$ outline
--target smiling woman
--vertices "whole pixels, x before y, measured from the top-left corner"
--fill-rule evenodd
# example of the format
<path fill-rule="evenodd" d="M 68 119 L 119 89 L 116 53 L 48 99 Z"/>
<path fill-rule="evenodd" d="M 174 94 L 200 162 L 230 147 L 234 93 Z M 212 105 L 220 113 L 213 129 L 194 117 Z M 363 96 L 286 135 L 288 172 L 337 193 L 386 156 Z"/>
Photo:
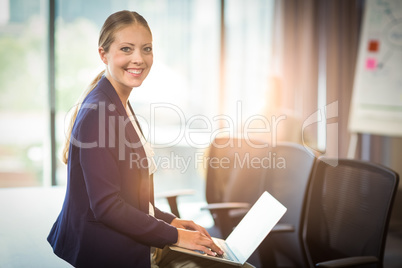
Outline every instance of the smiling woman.
<path fill-rule="evenodd" d="M 192 250 L 199 250 L 213 256 L 224 254 L 205 229 L 192 221 L 183 220 L 169 213 L 159 210 L 154 204 L 153 175 L 158 169 L 153 158 L 153 151 L 143 134 L 128 99 L 133 87 L 140 86 L 149 72 L 153 61 L 151 46 L 152 36 L 144 18 L 136 12 L 124 10 L 112 14 L 106 20 L 100 33 L 98 54 L 105 65 L 105 71 L 100 73 L 84 96 L 71 123 L 71 131 L 66 143 L 65 156 L 68 171 L 67 190 L 62 209 L 47 238 L 56 255 L 77 267 L 151 267 L 151 247 L 159 248 L 152 259 L 154 264 L 160 267 L 180 267 L 185 263 L 189 267 L 225 267 L 220 264 L 206 260 L 201 263 L 194 261 L 187 255 L 174 255 L 176 265 L 162 262 L 176 253 L 170 253 L 168 245 L 175 245 Z M 139 166 L 127 161 L 134 152 L 145 164 Z M 117 139 L 120 146 L 111 143 Z M 108 122 L 104 123 L 106 117 Z"/>
<path fill-rule="evenodd" d="M 128 98 L 133 88 L 140 86 L 148 74 L 153 63 L 152 42 L 152 35 L 148 24 L 142 16 L 135 12 L 117 12 L 114 17 L 110 17 L 105 22 L 101 30 L 98 43 L 98 51 L 102 61 L 105 65 L 105 70 L 100 73 L 92 82 L 77 105 L 70 122 L 68 129 L 68 138 L 65 143 L 63 151 L 63 163 L 67 162 L 71 133 L 80 105 L 86 96 L 92 91 L 103 76 L 105 76 L 115 89 L 124 107 L 127 108 Z"/>
<path fill-rule="evenodd" d="M 152 46 L 142 48 L 154 55 L 152 69 L 140 87 L 134 89 L 135 94 L 131 94 L 130 101 L 136 111 L 143 133 L 152 144 L 165 144 L 174 138 L 181 126 L 176 114 L 173 110 L 161 109 L 155 114 L 151 113 L 150 104 L 167 103 L 178 107 L 187 117 L 201 114 L 208 116 L 216 114 L 218 101 L 216 95 L 218 91 L 219 57 L 219 1 L 202 1 L 140 0 L 130 1 L 114 0 L 112 9 L 98 5 L 96 1 L 90 0 L 84 3 L 74 1 L 58 1 L 60 9 L 57 27 L 56 45 L 57 59 L 57 106 L 58 112 L 56 133 L 59 144 L 63 144 L 68 133 L 69 120 L 75 108 L 73 105 L 90 80 L 104 68 L 104 64 L 99 58 L 96 41 L 101 25 L 99 20 L 106 11 L 111 13 L 117 9 L 135 9 L 146 18 L 152 29 Z M 183 198 L 201 203 L 204 198 L 201 188 L 204 182 L 198 170 L 192 168 L 183 175 L 179 169 L 160 169 L 155 179 L 158 183 L 156 192 L 177 189 L 178 185 L 186 188 L 201 189 L 194 195 Z M 156 152 L 156 158 L 168 156 L 172 150 L 177 154 L 191 155 L 198 149 L 193 148 L 182 139 L 168 149 L 161 149 Z M 65 166 L 59 163 L 56 182 L 61 186 L 67 182 Z M 134 48 L 139 50 L 130 43 L 120 48 L 127 52 Z M 77 2 L 84 6 L 82 12 L 77 11 Z M 148 126 L 155 122 L 154 133 Z M 208 17 L 201 15 L 207 13 Z M 208 143 L 203 140 L 199 142 Z"/>
<path fill-rule="evenodd" d="M 120 30 L 114 37 L 115 40 L 107 51 L 101 46 L 99 48 L 99 53 L 103 62 L 106 66 L 105 75 L 117 91 L 125 107 L 130 93 L 133 87 L 139 87 L 147 76 L 153 63 L 152 40 L 152 36 L 148 28 L 135 24 L 126 27 Z"/>

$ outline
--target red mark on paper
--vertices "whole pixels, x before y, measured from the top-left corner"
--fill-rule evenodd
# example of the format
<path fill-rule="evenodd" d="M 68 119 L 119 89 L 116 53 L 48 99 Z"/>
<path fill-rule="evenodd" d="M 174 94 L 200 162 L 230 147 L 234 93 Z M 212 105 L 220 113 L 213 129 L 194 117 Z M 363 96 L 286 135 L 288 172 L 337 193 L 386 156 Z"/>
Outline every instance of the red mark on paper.
<path fill-rule="evenodd" d="M 371 52 L 378 52 L 379 50 L 379 45 L 380 45 L 378 40 L 370 40 L 368 46 L 368 51 Z"/>

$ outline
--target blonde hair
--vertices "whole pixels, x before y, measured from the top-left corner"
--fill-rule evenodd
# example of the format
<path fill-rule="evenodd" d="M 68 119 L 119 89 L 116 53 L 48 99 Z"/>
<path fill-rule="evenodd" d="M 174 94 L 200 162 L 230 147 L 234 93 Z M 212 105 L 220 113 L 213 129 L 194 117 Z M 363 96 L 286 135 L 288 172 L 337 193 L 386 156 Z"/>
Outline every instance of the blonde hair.
<path fill-rule="evenodd" d="M 147 22 L 141 15 L 136 12 L 124 10 L 114 13 L 107 18 L 101 29 L 98 42 L 98 47 L 102 47 L 106 54 L 109 50 L 111 45 L 115 39 L 115 33 L 127 26 L 135 24 L 138 24 L 146 28 L 152 35 L 151 31 Z M 79 99 L 71 117 L 67 131 L 67 136 L 64 145 L 62 153 L 62 161 L 67 165 L 69 151 L 70 141 L 74 124 L 82 103 L 86 96 L 95 88 L 105 72 L 103 69 L 94 79 L 83 93 Z"/>

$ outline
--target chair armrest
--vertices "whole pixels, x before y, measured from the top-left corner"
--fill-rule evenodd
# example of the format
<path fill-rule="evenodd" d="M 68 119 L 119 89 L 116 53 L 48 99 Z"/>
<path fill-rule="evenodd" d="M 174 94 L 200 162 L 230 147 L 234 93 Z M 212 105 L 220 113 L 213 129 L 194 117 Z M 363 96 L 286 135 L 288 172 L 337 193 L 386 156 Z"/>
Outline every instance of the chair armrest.
<path fill-rule="evenodd" d="M 377 263 L 379 261 L 377 257 L 371 256 L 360 256 L 356 257 L 351 257 L 333 260 L 329 261 L 321 262 L 316 264 L 317 267 L 326 267 L 330 268 L 341 267 L 351 267 L 360 265 Z"/>
<path fill-rule="evenodd" d="M 252 206 L 248 203 L 242 202 L 226 202 L 222 203 L 212 203 L 207 205 L 203 207 L 201 207 L 201 210 L 208 210 L 212 211 L 221 210 L 242 209 L 248 209 Z"/>
<path fill-rule="evenodd" d="M 180 215 L 178 210 L 177 199 L 178 196 L 189 195 L 191 195 L 195 193 L 195 191 L 191 189 L 178 189 L 180 190 L 175 190 L 163 192 L 155 194 L 155 198 L 159 199 L 164 198 L 168 201 L 171 212 L 176 216 L 180 218 Z"/>
<path fill-rule="evenodd" d="M 224 203 L 212 203 L 205 206 L 200 209 L 203 210 L 209 210 L 213 216 L 215 222 L 218 227 L 221 234 L 221 238 L 226 238 L 231 232 L 234 226 L 230 213 L 236 210 L 245 210 L 244 214 L 249 210 L 251 206 L 249 203 L 237 202 L 228 202 Z"/>
<path fill-rule="evenodd" d="M 163 192 L 157 193 L 155 194 L 155 198 L 159 198 L 157 199 L 164 198 L 175 198 L 179 196 L 186 195 L 192 195 L 196 192 L 194 190 L 190 189 L 178 189 L 180 190 L 175 190 Z"/>
<path fill-rule="evenodd" d="M 294 232 L 295 230 L 295 229 L 294 225 L 290 224 L 282 223 L 277 223 L 273 228 L 271 231 L 271 233 L 277 233 L 290 232 Z"/>

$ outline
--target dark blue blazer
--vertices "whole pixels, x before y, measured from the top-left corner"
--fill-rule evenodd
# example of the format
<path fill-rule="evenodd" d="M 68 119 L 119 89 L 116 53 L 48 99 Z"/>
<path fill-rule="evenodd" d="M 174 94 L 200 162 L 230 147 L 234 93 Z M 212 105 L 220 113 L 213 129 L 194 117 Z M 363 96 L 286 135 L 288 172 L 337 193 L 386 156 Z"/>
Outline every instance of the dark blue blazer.
<path fill-rule="evenodd" d="M 172 214 L 163 212 L 155 208 L 155 217 L 149 216 L 149 202 L 153 203 L 153 182 L 144 160 L 146 156 L 138 136 L 127 116 L 126 112 L 115 90 L 106 77 L 102 77 L 95 89 L 89 93 L 82 104 L 74 125 L 70 142 L 68 162 L 68 179 L 65 199 L 61 212 L 51 230 L 48 239 L 56 255 L 77 267 L 150 267 L 150 246 L 162 248 L 166 245 L 176 243 L 178 236 L 177 229 L 169 224 L 174 218 Z"/>

